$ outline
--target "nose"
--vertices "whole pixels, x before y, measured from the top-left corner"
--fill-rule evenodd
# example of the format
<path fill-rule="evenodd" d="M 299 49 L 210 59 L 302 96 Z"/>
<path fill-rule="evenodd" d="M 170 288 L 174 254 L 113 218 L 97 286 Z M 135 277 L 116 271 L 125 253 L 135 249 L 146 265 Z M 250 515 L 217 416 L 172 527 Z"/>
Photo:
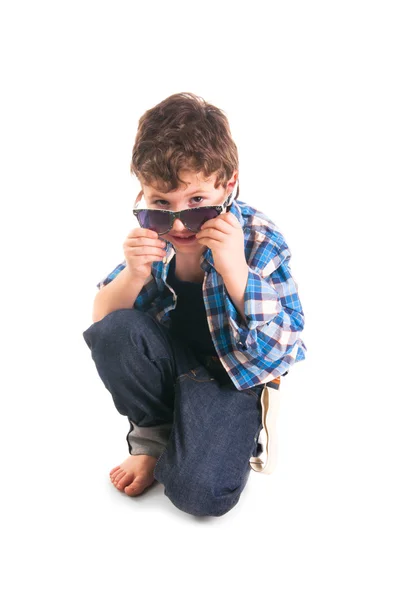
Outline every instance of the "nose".
<path fill-rule="evenodd" d="M 171 235 L 185 233 L 188 231 L 184 229 L 186 228 L 185 227 L 181 220 L 178 218 L 176 218 L 173 225 L 172 229 L 169 232 Z"/>

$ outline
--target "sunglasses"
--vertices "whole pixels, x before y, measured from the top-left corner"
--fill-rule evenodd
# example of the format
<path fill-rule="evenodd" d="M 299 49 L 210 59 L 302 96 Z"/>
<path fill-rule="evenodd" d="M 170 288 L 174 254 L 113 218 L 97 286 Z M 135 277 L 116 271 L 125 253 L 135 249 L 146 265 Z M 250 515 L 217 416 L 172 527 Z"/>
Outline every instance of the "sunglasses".
<path fill-rule="evenodd" d="M 195 233 L 199 232 L 202 225 L 207 221 L 216 217 L 222 213 L 230 211 L 231 205 L 230 201 L 232 194 L 227 198 L 222 205 L 197 207 L 176 212 L 160 209 L 134 208 L 132 212 L 137 219 L 140 226 L 154 231 L 161 235 L 166 233 L 172 229 L 174 222 L 176 218 L 180 219 L 186 228 Z"/>

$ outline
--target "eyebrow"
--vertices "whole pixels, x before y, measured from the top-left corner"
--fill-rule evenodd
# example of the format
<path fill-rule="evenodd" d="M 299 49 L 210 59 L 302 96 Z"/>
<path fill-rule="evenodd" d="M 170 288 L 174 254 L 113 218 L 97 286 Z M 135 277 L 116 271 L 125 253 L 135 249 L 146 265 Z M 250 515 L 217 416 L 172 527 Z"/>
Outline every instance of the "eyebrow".
<path fill-rule="evenodd" d="M 187 193 L 185 197 L 192 197 L 199 194 L 208 194 L 208 191 L 198 189 L 192 192 Z M 156 200 L 161 199 L 169 201 L 171 201 L 167 198 L 161 198 L 162 193 L 157 193 L 159 194 L 150 194 L 148 198 L 149 201 L 151 202 L 156 199 Z"/>

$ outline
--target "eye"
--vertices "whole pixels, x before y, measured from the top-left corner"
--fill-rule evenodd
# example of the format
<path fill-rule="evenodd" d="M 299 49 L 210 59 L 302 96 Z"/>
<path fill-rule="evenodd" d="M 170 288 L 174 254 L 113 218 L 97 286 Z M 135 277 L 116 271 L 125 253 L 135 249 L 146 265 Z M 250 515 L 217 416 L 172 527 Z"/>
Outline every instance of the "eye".
<path fill-rule="evenodd" d="M 168 201 L 163 199 L 158 199 L 160 200 L 156 200 L 153 204 L 161 206 L 165 208 L 166 207 L 170 204 L 169 203 Z M 191 202 L 195 204 L 199 204 L 203 199 L 203 197 L 199 196 L 197 197 L 193 197 L 191 200 Z M 159 204 L 159 203 L 163 203 L 164 204 Z"/>

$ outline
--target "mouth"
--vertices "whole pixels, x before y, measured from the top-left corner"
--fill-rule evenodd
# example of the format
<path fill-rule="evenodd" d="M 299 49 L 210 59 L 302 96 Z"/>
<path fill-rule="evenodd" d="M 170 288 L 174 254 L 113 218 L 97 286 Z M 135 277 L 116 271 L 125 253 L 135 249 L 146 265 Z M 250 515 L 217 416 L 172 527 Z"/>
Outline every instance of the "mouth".
<path fill-rule="evenodd" d="M 182 236 L 178 236 L 170 235 L 170 237 L 178 243 L 182 243 L 184 244 L 196 241 L 196 236 L 195 234 L 191 234 L 191 235 Z"/>

